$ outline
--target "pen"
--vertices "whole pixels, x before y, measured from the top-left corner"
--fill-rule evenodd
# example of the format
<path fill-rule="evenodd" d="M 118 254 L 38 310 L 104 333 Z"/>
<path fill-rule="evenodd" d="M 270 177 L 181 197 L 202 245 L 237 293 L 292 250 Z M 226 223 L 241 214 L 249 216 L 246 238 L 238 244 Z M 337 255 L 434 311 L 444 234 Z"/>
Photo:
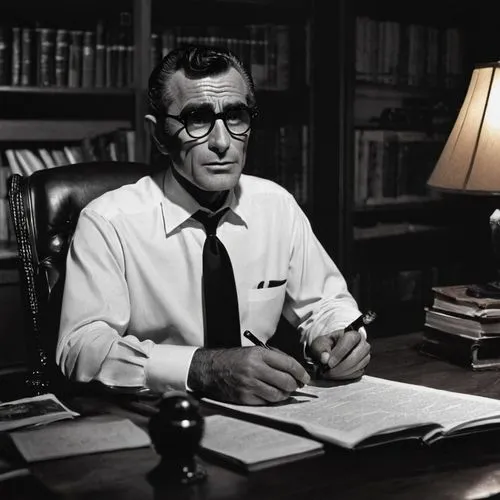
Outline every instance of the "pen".
<path fill-rule="evenodd" d="M 246 330 L 243 335 L 251 341 L 254 345 L 262 347 L 268 349 L 270 349 L 270 347 L 259 339 L 251 332 L 248 330 Z"/>
<path fill-rule="evenodd" d="M 376 317 L 376 313 L 372 311 L 368 311 L 367 313 L 363 314 L 362 314 L 351 323 L 347 326 L 344 328 L 344 332 L 346 332 L 352 330 L 358 330 L 360 327 L 368 325 L 373 322 Z"/>
<path fill-rule="evenodd" d="M 268 345 L 264 343 L 259 339 L 251 332 L 249 330 L 245 330 L 243 334 L 246 338 L 250 340 L 254 345 L 265 348 L 270 350 L 271 349 Z M 312 398 L 318 398 L 318 396 L 314 394 L 307 393 L 299 391 L 294 391 L 291 395 L 304 396 Z"/>

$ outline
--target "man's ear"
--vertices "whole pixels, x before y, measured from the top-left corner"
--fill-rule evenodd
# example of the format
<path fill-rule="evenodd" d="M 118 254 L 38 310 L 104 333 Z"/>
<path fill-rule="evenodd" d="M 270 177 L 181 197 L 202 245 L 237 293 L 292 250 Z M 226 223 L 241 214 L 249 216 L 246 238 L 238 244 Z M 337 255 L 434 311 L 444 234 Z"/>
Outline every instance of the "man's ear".
<path fill-rule="evenodd" d="M 158 135 L 157 121 L 156 117 L 150 114 L 148 114 L 144 117 L 147 128 L 148 127 L 150 135 L 156 146 L 159 152 L 164 155 L 168 155 L 168 151 L 166 146 L 164 143 L 165 141 L 160 137 Z"/>

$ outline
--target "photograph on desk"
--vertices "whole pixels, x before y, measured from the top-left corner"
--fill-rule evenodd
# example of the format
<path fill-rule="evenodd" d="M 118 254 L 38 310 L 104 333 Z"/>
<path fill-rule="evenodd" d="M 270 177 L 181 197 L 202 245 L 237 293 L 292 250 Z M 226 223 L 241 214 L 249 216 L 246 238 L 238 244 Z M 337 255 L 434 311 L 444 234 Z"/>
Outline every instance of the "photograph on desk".
<path fill-rule="evenodd" d="M 9 431 L 15 429 L 36 425 L 45 424 L 65 419 L 71 419 L 80 415 L 67 407 L 53 394 L 48 393 L 41 395 L 5 402 L 0 404 L 0 431 Z"/>
<path fill-rule="evenodd" d="M 424 354 L 475 370 L 483 370 L 500 369 L 500 299 L 486 297 L 482 298 L 473 296 L 468 293 L 470 285 L 453 285 L 455 286 L 433 287 L 433 301 L 431 306 L 425 309 L 425 320 L 422 341 L 419 347 L 419 351 Z"/>

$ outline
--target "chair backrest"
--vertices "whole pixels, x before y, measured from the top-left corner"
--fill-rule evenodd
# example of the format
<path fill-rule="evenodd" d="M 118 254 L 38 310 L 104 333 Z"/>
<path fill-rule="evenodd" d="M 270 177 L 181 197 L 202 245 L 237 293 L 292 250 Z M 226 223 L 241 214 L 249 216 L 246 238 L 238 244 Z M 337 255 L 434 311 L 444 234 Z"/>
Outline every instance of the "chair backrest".
<path fill-rule="evenodd" d="M 36 172 L 27 178 L 15 174 L 9 179 L 8 196 L 10 210 L 18 247 L 22 300 L 30 375 L 28 381 L 31 393 L 36 394 L 50 391 L 57 392 L 55 388 L 65 384 L 63 378 L 55 364 L 55 350 L 58 333 L 67 251 L 81 210 L 92 200 L 107 191 L 135 182 L 144 176 L 149 175 L 162 167 L 136 163 L 112 162 L 92 162 L 53 168 Z"/>

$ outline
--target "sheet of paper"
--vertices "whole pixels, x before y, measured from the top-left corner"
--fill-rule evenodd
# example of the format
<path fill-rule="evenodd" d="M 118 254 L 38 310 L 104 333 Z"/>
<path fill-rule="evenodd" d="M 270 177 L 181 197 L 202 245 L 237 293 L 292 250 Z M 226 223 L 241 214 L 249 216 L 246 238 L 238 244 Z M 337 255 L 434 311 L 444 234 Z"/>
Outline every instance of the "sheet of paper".
<path fill-rule="evenodd" d="M 151 442 L 148 433 L 129 420 L 107 415 L 88 417 L 81 417 L 72 421 L 59 422 L 37 428 L 12 432 L 11 437 L 18 450 L 27 462 L 40 461 L 86 454 L 150 446 Z"/>
<path fill-rule="evenodd" d="M 318 455 L 323 452 L 324 445 L 317 441 L 254 423 L 222 415 L 212 415 L 205 418 L 205 431 L 201 443 L 201 448 L 208 450 L 218 455 L 246 465 L 249 469 L 256 468 L 260 465 L 273 464 L 291 460 L 294 456 L 298 458 L 316 451 Z"/>
<path fill-rule="evenodd" d="M 234 411 L 261 416 L 283 422 L 299 425 L 316 438 L 342 446 L 352 448 L 365 439 L 374 435 L 380 435 L 415 426 L 438 424 L 447 429 L 453 428 L 467 420 L 476 420 L 486 417 L 495 420 L 500 419 L 500 401 L 488 398 L 461 394 L 367 376 L 363 377 L 355 382 L 330 384 L 323 387 L 310 385 L 303 389 L 318 395 L 318 399 L 296 396 L 281 404 L 264 406 L 255 406 L 235 405 L 208 400 L 213 405 L 226 407 Z"/>

